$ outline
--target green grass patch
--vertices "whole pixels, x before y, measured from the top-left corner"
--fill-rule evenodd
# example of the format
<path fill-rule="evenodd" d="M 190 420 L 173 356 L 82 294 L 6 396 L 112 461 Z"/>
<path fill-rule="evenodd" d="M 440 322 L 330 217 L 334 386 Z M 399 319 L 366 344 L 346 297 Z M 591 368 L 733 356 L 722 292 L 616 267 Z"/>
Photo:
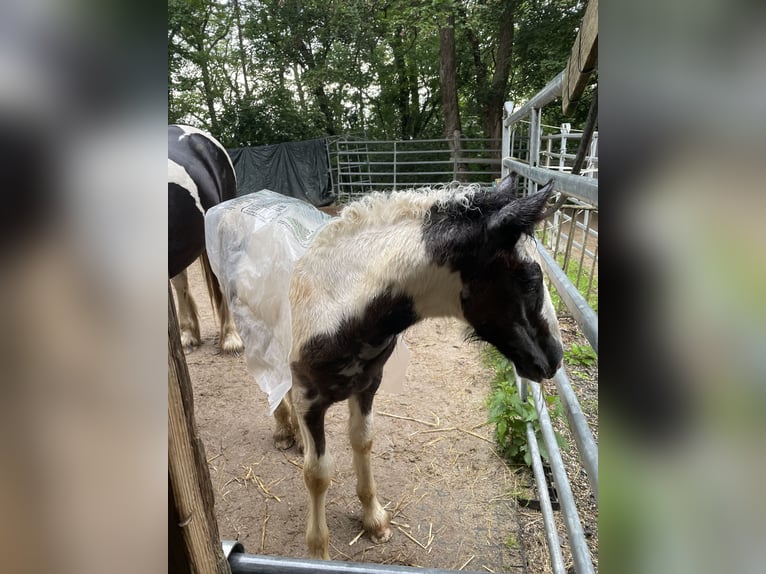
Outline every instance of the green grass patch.
<path fill-rule="evenodd" d="M 569 349 L 563 353 L 567 364 L 570 365 L 578 365 L 586 367 L 593 366 L 597 361 L 597 356 L 591 345 L 586 345 L 572 344 Z"/>
<path fill-rule="evenodd" d="M 492 391 L 488 399 L 489 415 L 489 422 L 495 425 L 494 437 L 501 455 L 514 464 L 524 464 L 531 467 L 531 456 L 527 439 L 526 428 L 527 423 L 531 423 L 536 436 L 543 461 L 549 462 L 548 453 L 542 438 L 539 420 L 530 393 L 526 401 L 522 401 L 515 381 L 513 365 L 494 348 L 490 346 L 485 354 L 486 363 L 495 370 L 495 377 L 492 383 Z M 563 412 L 559 397 L 554 395 L 545 397 L 551 421 L 560 418 Z M 560 434 L 555 432 L 559 448 L 566 450 L 568 447 Z"/>

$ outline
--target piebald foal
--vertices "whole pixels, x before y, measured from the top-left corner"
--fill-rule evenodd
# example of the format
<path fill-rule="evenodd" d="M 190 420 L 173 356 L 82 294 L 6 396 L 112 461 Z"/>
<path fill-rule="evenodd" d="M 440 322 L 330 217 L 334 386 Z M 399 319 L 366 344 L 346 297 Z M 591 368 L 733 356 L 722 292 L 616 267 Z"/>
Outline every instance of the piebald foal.
<path fill-rule="evenodd" d="M 425 317 L 454 316 L 469 324 L 476 336 L 492 344 L 513 362 L 519 374 L 534 381 L 552 377 L 561 364 L 563 351 L 557 320 L 536 254 L 532 234 L 552 190 L 552 182 L 530 198 L 515 199 L 515 178 L 506 178 L 496 191 L 444 190 L 421 193 L 406 192 L 373 195 L 351 205 L 323 229 L 296 266 L 290 288 L 293 342 L 290 356 L 293 384 L 290 393 L 304 451 L 304 479 L 309 495 L 307 543 L 310 556 L 328 559 L 329 536 L 325 512 L 325 499 L 333 471 L 332 457 L 325 447 L 324 416 L 330 404 L 348 399 L 350 416 L 349 433 L 357 482 L 357 493 L 363 507 L 363 526 L 375 543 L 391 538 L 390 518 L 377 499 L 375 482 L 370 467 L 373 432 L 372 402 L 381 380 L 382 368 L 395 347 L 396 335 Z"/>
<path fill-rule="evenodd" d="M 169 276 L 178 296 L 178 313 L 182 344 L 187 350 L 200 344 L 200 331 L 197 306 L 189 289 L 186 268 L 199 256 L 208 290 L 220 321 L 220 346 L 224 353 L 240 353 L 243 349 L 243 345 L 218 282 L 210 267 L 205 249 L 204 228 L 204 214 L 212 206 L 236 196 L 236 177 L 232 163 L 224 147 L 209 134 L 192 127 L 180 125 L 169 125 L 168 130 L 168 252 Z"/>

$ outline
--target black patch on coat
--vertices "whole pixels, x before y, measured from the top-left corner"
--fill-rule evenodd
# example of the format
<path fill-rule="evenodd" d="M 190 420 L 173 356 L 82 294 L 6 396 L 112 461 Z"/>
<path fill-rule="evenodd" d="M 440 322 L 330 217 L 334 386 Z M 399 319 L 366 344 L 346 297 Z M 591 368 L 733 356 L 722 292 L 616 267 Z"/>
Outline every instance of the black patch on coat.
<path fill-rule="evenodd" d="M 188 267 L 200 254 L 205 247 L 204 228 L 204 216 L 199 210 L 193 198 L 186 189 L 174 183 L 168 183 L 168 265 L 169 277 L 173 277 Z"/>
<path fill-rule="evenodd" d="M 225 151 L 215 143 L 211 136 L 195 133 L 186 134 L 181 127 L 172 125 L 168 129 L 168 158 L 182 167 L 196 185 L 202 207 L 205 212 L 222 201 L 236 197 L 236 177 L 229 159 Z M 204 218 L 190 194 L 180 183 L 168 181 L 168 267 L 169 277 L 173 277 L 184 269 L 200 255 L 205 246 L 204 231 Z"/>
<path fill-rule="evenodd" d="M 383 367 L 396 346 L 396 336 L 419 320 L 410 297 L 403 294 L 395 294 L 389 289 L 371 298 L 361 315 L 344 318 L 335 333 L 315 336 L 304 343 L 300 352 L 300 357 L 291 364 L 294 384 L 300 387 L 311 404 L 305 418 L 308 427 L 317 445 L 317 453 L 320 457 L 324 451 L 324 413 L 331 404 L 347 399 L 353 394 L 358 395 L 363 414 L 369 413 L 372 407 L 372 400 L 381 380 Z"/>

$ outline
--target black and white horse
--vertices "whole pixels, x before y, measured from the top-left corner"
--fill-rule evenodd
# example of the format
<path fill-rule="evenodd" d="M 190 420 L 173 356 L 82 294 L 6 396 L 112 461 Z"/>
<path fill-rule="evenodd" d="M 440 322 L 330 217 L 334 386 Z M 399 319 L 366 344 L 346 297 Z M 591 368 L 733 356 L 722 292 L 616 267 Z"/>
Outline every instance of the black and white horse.
<path fill-rule="evenodd" d="M 333 471 L 332 458 L 326 447 L 324 421 L 329 405 L 348 399 L 350 416 L 349 433 L 357 482 L 357 493 L 363 507 L 363 526 L 375 543 L 391 538 L 390 517 L 378 501 L 370 463 L 373 435 L 372 407 L 384 365 L 394 349 L 397 334 L 426 317 L 455 316 L 468 324 L 476 337 L 492 344 L 514 363 L 519 375 L 536 381 L 553 376 L 561 364 L 563 352 L 559 327 L 534 246 L 533 228 L 541 218 L 553 184 L 546 185 L 538 194 L 517 199 L 514 179 L 506 178 L 495 192 L 469 188 L 375 194 L 345 208 L 338 217 L 323 228 L 295 267 L 290 290 L 292 321 L 292 346 L 289 359 L 292 373 L 292 388 L 276 412 L 277 420 L 297 425 L 304 453 L 304 480 L 310 496 L 306 537 L 310 556 L 328 559 L 329 534 L 325 512 L 325 499 Z"/>
<path fill-rule="evenodd" d="M 178 296 L 179 307 L 178 312 L 182 345 L 188 350 L 200 344 L 200 332 L 197 306 L 189 289 L 186 268 L 199 256 L 208 290 L 220 321 L 220 346 L 224 353 L 240 353 L 244 348 L 222 293 L 217 279 L 210 268 L 205 249 L 204 226 L 204 214 L 212 206 L 236 196 L 236 177 L 232 163 L 224 147 L 212 136 L 198 129 L 181 125 L 169 125 L 168 130 L 168 254 L 169 276 Z"/>

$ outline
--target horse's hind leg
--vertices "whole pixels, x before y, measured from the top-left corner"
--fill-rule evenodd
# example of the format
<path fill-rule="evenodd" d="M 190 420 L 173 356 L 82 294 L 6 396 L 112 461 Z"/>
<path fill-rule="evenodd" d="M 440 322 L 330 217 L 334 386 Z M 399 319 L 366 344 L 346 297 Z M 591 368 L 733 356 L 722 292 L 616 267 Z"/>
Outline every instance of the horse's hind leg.
<path fill-rule="evenodd" d="M 376 490 L 376 486 L 371 469 L 371 452 L 373 441 L 373 427 L 372 404 L 374 390 L 357 395 L 353 395 L 348 399 L 350 416 L 349 423 L 349 435 L 353 453 L 353 463 L 357 479 L 357 494 L 363 507 L 363 525 L 374 543 L 386 542 L 391 538 L 390 519 L 389 513 L 383 509 L 378 500 Z"/>
<path fill-rule="evenodd" d="M 178 300 L 178 313 L 181 341 L 183 347 L 187 353 L 200 344 L 200 331 L 197 306 L 192 296 L 188 283 L 187 270 L 184 270 L 171 279 L 171 282 L 175 288 Z"/>

